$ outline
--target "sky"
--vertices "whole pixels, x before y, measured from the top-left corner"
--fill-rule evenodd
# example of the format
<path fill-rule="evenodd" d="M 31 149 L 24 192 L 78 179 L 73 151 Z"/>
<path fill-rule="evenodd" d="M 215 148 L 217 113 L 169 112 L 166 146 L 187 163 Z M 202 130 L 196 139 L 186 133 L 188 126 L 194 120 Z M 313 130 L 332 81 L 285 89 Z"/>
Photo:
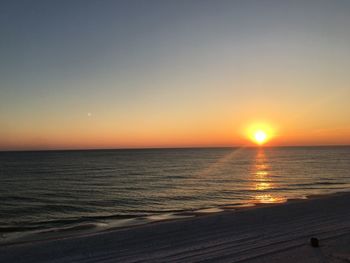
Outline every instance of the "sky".
<path fill-rule="evenodd" d="M 350 0 L 312 1 L 246 0 L 236 1 L 146 0 L 110 1 L 74 0 L 50 1 L 12 0 L 0 2 L 0 150 L 178 147 L 241 146 L 250 145 L 246 130 L 255 125 L 267 127 L 272 131 L 269 145 L 350 145 Z"/>

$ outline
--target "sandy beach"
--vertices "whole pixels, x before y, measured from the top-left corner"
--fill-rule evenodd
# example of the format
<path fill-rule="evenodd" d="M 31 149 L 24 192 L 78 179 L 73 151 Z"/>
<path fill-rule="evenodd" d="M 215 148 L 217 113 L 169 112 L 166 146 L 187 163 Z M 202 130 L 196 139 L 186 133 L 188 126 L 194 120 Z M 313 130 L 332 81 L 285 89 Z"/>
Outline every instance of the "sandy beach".
<path fill-rule="evenodd" d="M 160 222 L 146 225 L 75 237 L 57 239 L 2 246 L 0 250 L 0 262 L 309 262 L 349 262 L 350 258 L 350 193 L 340 193 L 327 196 L 315 197 L 305 200 L 294 200 L 283 204 L 244 209 L 237 211 L 229 211 L 192 218 Z M 309 244 L 310 237 L 318 237 L 321 247 L 315 248 Z"/>

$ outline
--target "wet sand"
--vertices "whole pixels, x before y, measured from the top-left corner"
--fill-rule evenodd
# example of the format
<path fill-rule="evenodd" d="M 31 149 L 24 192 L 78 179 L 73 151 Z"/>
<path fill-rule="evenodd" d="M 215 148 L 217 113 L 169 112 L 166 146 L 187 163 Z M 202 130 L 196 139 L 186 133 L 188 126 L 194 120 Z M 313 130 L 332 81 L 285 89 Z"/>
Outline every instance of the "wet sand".
<path fill-rule="evenodd" d="M 161 222 L 145 225 L 73 237 L 1 246 L 0 251 L 0 262 L 200 262 L 327 262 L 350 262 L 350 193 L 340 193 L 332 195 L 312 197 L 306 200 L 294 200 L 283 204 L 262 206 L 210 214 L 192 218 Z M 320 241 L 320 247 L 316 248 L 310 246 L 309 241 L 310 237 L 317 237 Z"/>

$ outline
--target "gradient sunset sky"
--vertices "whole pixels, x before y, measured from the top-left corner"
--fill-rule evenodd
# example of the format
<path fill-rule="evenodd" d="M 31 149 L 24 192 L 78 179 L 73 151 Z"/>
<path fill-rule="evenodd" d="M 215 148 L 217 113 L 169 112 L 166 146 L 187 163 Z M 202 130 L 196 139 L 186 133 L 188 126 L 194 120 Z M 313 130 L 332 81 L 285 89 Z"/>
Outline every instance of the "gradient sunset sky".
<path fill-rule="evenodd" d="M 269 145 L 339 145 L 350 144 L 350 1 L 282 1 L 278 0 L 216 1 L 165 0 L 157 1 L 75 1 L 0 1 L 0 81 L 0 150 L 154 147 L 229 146 L 248 145 L 247 128 L 253 125 L 266 125 L 275 133 Z"/>

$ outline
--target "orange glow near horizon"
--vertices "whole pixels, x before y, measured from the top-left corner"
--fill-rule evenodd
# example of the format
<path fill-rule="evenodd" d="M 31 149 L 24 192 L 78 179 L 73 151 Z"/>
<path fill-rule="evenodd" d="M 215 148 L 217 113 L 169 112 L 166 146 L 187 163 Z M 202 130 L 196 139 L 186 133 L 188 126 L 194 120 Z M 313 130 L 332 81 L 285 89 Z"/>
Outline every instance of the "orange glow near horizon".
<path fill-rule="evenodd" d="M 103 117 L 96 114 L 89 117 L 85 115 L 81 119 L 75 118 L 66 121 L 65 125 L 58 126 L 59 121 L 48 121 L 44 119 L 37 123 L 22 123 L 19 129 L 6 128 L 0 131 L 0 150 L 74 149 L 137 148 L 161 148 L 184 147 L 233 147 L 260 145 L 260 147 L 267 146 L 286 146 L 338 144 L 349 144 L 350 128 L 318 129 L 313 130 L 301 123 L 292 125 L 284 120 L 272 117 L 269 121 L 258 121 L 247 116 L 243 116 L 249 121 L 239 120 L 226 121 L 230 118 L 201 118 L 194 126 L 184 122 L 180 125 L 178 120 L 168 121 L 160 120 L 149 123 L 133 122 L 131 117 L 122 123 L 109 121 L 108 116 Z"/>

